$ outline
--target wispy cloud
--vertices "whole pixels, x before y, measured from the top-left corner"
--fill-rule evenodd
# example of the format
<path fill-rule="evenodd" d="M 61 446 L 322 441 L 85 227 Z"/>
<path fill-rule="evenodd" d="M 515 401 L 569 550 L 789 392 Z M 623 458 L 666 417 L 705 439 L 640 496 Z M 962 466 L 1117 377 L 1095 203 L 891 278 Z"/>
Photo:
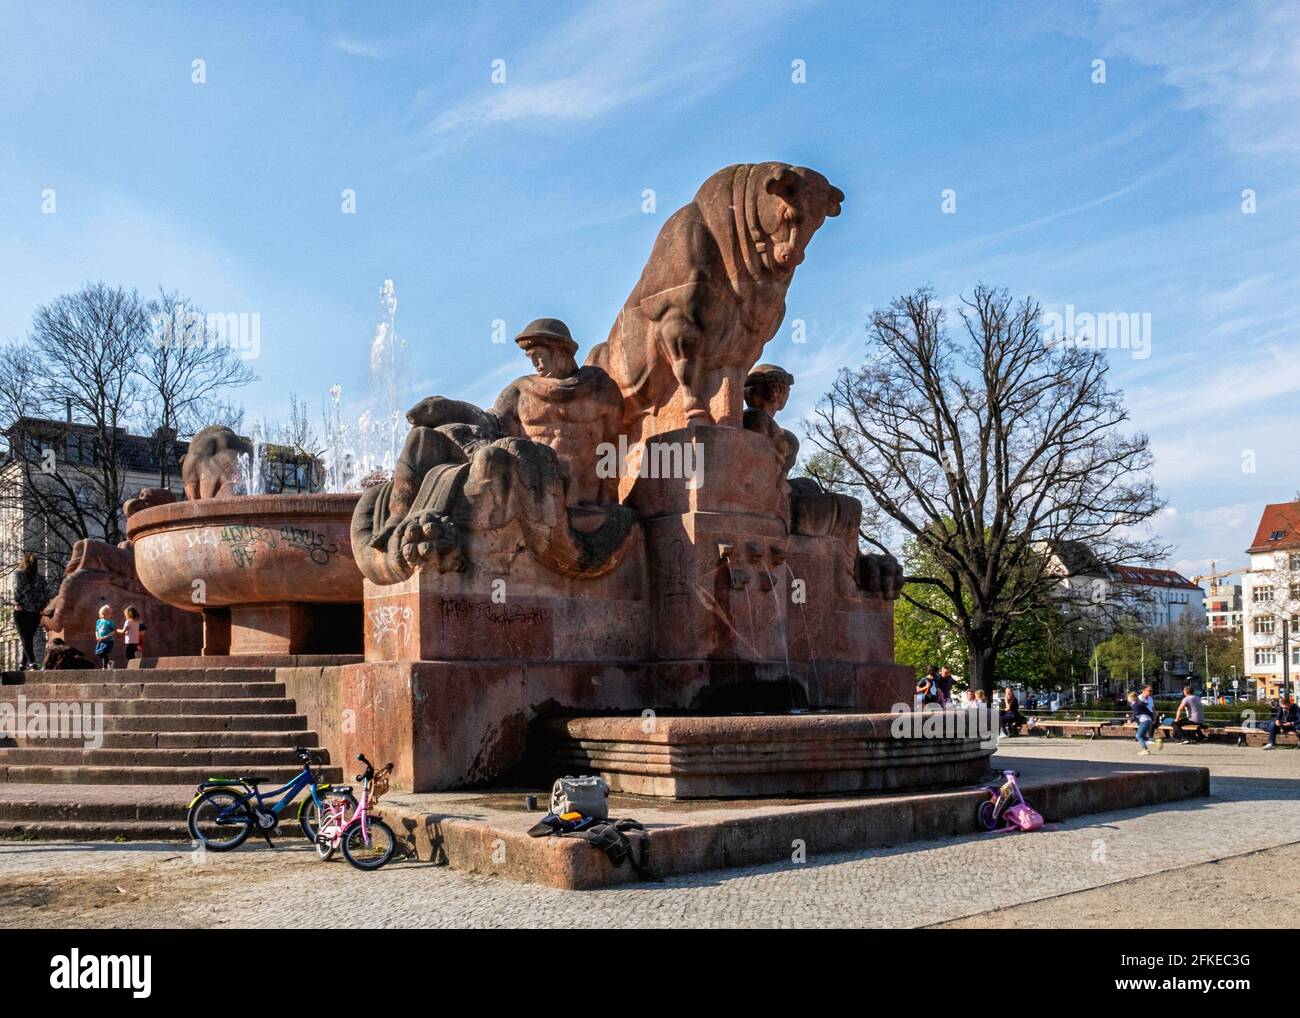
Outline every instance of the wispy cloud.
<path fill-rule="evenodd" d="M 1226 4 L 1199 2 L 1132 3 L 1107 0 L 1100 9 L 1095 35 L 1110 52 L 1156 70 L 1164 82 L 1180 91 L 1184 107 L 1204 110 L 1221 135 L 1242 152 L 1256 155 L 1279 154 L 1300 155 L 1300 119 L 1295 115 L 1300 96 L 1300 8 L 1258 0 Z"/>
<path fill-rule="evenodd" d="M 485 69 L 483 85 L 471 95 L 436 113 L 423 129 L 427 138 L 441 143 L 498 125 L 525 122 L 579 122 L 597 119 L 635 102 L 669 94 L 677 102 L 712 92 L 726 83 L 743 63 L 749 51 L 763 42 L 767 31 L 789 7 L 766 0 L 697 4 L 679 0 L 655 4 L 591 4 L 529 47 L 525 55 L 498 54 L 505 63 L 505 83 L 490 83 Z"/>
<path fill-rule="evenodd" d="M 339 37 L 332 40 L 332 45 L 337 49 L 350 56 L 371 59 L 381 59 L 383 54 L 379 48 L 372 44 L 345 37 Z"/>

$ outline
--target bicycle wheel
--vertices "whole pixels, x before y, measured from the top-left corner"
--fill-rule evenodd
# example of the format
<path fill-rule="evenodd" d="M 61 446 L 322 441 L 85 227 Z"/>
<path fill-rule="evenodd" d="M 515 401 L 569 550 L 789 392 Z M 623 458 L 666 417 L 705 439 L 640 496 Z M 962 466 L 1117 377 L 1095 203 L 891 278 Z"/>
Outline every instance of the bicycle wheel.
<path fill-rule="evenodd" d="M 981 828 L 985 831 L 993 831 L 997 829 L 999 825 L 994 815 L 994 801 L 990 799 L 981 803 L 978 810 L 978 821 Z"/>
<path fill-rule="evenodd" d="M 242 844 L 251 833 L 254 823 L 246 801 L 247 794 L 236 788 L 226 787 L 216 787 L 203 792 L 189 809 L 187 816 L 187 826 L 193 840 L 203 845 L 208 851 L 221 852 L 232 850 Z"/>
<path fill-rule="evenodd" d="M 360 823 L 347 830 L 342 840 L 342 849 L 345 859 L 356 868 L 369 871 L 379 869 L 391 859 L 396 849 L 396 841 L 393 832 L 383 821 L 371 819 L 368 823 L 371 840 L 370 847 L 365 844 Z"/>
<path fill-rule="evenodd" d="M 299 811 L 299 822 L 303 833 L 309 842 L 315 843 L 317 834 L 320 826 L 319 809 L 315 800 L 309 796 L 304 802 Z M 357 808 L 357 801 L 352 793 L 340 793 L 326 792 L 321 795 L 325 800 L 340 799 L 346 804 L 347 810 L 346 816 L 350 818 Z"/>

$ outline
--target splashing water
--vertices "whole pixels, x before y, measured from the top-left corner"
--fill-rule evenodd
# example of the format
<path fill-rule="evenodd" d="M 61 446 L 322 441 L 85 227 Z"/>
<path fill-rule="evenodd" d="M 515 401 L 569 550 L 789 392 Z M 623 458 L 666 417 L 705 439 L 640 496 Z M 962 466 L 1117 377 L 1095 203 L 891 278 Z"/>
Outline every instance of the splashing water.
<path fill-rule="evenodd" d="M 368 478 L 391 476 L 404 437 L 403 418 L 399 402 L 406 379 L 406 341 L 396 329 L 397 301 L 393 279 L 386 279 L 379 292 L 380 319 L 375 327 L 369 350 L 370 393 L 368 403 L 358 416 L 354 428 L 344 423 L 341 406 L 342 387 L 336 383 L 329 391 L 330 400 L 326 410 L 325 457 L 326 490 L 332 492 L 357 491 Z"/>
<path fill-rule="evenodd" d="M 241 453 L 238 457 L 239 476 L 238 493 L 246 495 L 257 495 L 264 494 L 266 490 L 262 456 L 264 424 L 259 421 L 253 424 L 251 438 L 251 453 Z"/>

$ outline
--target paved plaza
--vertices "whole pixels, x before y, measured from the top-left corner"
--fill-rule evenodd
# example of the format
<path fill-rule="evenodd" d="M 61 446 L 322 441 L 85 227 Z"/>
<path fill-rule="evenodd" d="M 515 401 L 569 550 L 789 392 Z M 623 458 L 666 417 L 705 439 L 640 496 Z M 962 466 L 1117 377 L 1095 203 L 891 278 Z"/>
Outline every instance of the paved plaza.
<path fill-rule="evenodd" d="M 1082 817 L 1030 834 L 958 837 L 881 849 L 809 857 L 806 861 L 701 873 L 656 883 L 577 893 L 465 874 L 422 863 L 397 862 L 374 874 L 359 874 L 340 862 L 323 864 L 303 845 L 276 850 L 250 844 L 232 854 L 200 857 L 178 844 L 87 844 L 0 841 L 0 902 L 14 927 L 261 927 L 304 926 L 431 927 L 756 927 L 1079 926 L 1292 926 L 1300 904 L 1300 886 L 1274 890 L 1277 872 L 1294 872 L 1300 856 L 1300 750 L 1169 745 L 1149 762 L 1210 766 L 1214 794 L 1208 798 Z M 1131 741 L 1020 738 L 1007 747 L 1017 756 L 1133 763 L 1138 758 Z M 1135 911 L 1131 882 L 1143 878 L 1143 910 Z"/>

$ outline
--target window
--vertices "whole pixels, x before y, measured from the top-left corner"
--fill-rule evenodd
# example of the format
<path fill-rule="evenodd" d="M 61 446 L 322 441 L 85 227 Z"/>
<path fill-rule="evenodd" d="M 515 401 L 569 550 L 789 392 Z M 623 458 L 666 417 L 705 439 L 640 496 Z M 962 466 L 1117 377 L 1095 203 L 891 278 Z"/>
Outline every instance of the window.
<path fill-rule="evenodd" d="M 1274 588 L 1271 586 L 1261 586 L 1253 588 L 1252 597 L 1254 603 L 1271 603 L 1274 599 Z"/>
<path fill-rule="evenodd" d="M 1293 582 L 1290 586 L 1289 596 L 1292 601 L 1300 600 L 1300 582 Z"/>
<path fill-rule="evenodd" d="M 1284 529 L 1280 529 L 1271 531 L 1268 538 L 1269 541 L 1276 541 L 1281 539 L 1286 536 L 1287 531 Z"/>
<path fill-rule="evenodd" d="M 1288 563 L 1290 571 L 1300 571 L 1300 554 L 1294 553 L 1290 553 Z"/>
<path fill-rule="evenodd" d="M 1256 666 L 1269 666 L 1276 665 L 1276 651 L 1270 650 L 1256 649 L 1254 653 L 1254 662 Z"/>
<path fill-rule="evenodd" d="M 1272 635 L 1275 630 L 1274 616 L 1259 616 L 1254 621 L 1254 631 L 1256 635 Z"/>

